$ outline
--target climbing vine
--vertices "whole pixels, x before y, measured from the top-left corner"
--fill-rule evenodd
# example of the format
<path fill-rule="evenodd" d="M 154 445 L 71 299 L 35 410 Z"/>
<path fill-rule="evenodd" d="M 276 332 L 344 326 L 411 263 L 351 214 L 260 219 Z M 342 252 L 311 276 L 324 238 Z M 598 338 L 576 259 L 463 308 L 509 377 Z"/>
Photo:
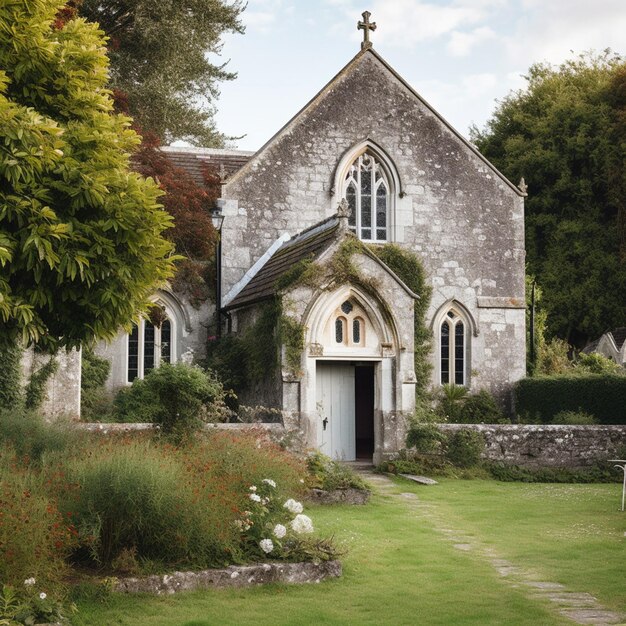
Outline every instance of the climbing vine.
<path fill-rule="evenodd" d="M 359 253 L 374 254 L 394 272 L 419 298 L 415 301 L 414 336 L 415 371 L 418 382 L 416 388 L 418 397 L 425 396 L 431 368 L 428 357 L 431 347 L 431 333 L 425 322 L 425 315 L 429 305 L 432 288 L 428 285 L 426 274 L 419 258 L 413 253 L 393 244 L 368 247 L 354 236 L 348 236 L 342 241 L 334 255 L 322 266 L 310 256 L 295 263 L 276 280 L 275 287 L 278 295 L 261 306 L 257 320 L 239 335 L 227 335 L 209 347 L 208 366 L 219 373 L 225 385 L 237 391 L 242 391 L 272 375 L 280 365 L 280 351 L 283 346 L 285 351 L 284 369 L 293 376 L 300 376 L 302 353 L 305 347 L 305 326 L 284 312 L 281 296 L 287 291 L 302 286 L 314 289 L 333 289 L 338 285 L 352 283 L 357 284 L 367 292 L 377 295 L 380 285 L 379 281 L 363 275 L 354 262 L 353 256 Z M 391 310 L 383 303 L 383 313 L 391 318 Z"/>
<path fill-rule="evenodd" d="M 26 408 L 35 410 L 39 408 L 45 399 L 46 393 L 46 385 L 51 376 L 55 374 L 58 369 L 58 363 L 54 355 L 50 355 L 49 360 L 36 371 L 32 373 L 29 381 L 24 390 L 24 404 Z"/>
<path fill-rule="evenodd" d="M 417 381 L 416 390 L 418 398 L 422 398 L 426 395 L 432 366 L 428 358 L 432 347 L 432 333 L 426 322 L 426 313 L 430 304 L 432 288 L 428 283 L 426 273 L 418 256 L 394 244 L 387 244 L 382 246 L 372 246 L 371 250 L 419 297 L 414 303 L 414 355 L 415 363 L 414 367 Z"/>

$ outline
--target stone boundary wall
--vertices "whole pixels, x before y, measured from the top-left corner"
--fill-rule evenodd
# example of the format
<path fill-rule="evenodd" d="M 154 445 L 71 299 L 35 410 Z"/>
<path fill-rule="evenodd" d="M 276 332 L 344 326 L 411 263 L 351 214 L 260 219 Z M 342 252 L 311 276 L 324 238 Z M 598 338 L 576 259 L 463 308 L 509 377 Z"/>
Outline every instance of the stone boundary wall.
<path fill-rule="evenodd" d="M 292 563 L 269 563 L 244 566 L 230 566 L 226 568 L 184 572 L 175 572 L 171 574 L 140 577 L 119 578 L 113 590 L 120 593 L 147 593 L 155 595 L 167 595 L 185 591 L 201 590 L 213 588 L 239 588 L 263 584 L 274 583 L 300 584 L 305 583 L 318 583 L 328 578 L 341 577 L 343 568 L 338 560 L 317 563 L 310 562 Z"/>
<path fill-rule="evenodd" d="M 439 424 L 440 430 L 448 435 L 462 429 L 469 429 L 483 433 L 486 440 L 486 448 L 482 458 L 492 461 L 529 468 L 554 467 L 579 468 L 614 459 L 620 450 L 626 447 L 626 425 L 592 425 L 571 426 L 567 425 L 469 424 Z"/>
<path fill-rule="evenodd" d="M 150 423 L 130 423 L 108 422 L 76 422 L 74 427 L 92 432 L 112 433 L 137 432 L 154 430 L 156 428 L 154 424 Z M 241 431 L 255 428 L 280 434 L 285 431 L 284 426 L 279 423 L 214 423 L 204 425 L 204 429 L 208 431 L 215 430 Z"/>

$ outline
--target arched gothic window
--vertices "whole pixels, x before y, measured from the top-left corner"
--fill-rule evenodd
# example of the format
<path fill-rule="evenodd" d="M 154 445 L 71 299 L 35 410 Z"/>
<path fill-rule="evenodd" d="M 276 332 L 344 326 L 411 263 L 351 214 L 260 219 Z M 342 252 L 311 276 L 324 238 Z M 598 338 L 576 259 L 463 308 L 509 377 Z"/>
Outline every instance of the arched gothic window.
<path fill-rule="evenodd" d="M 347 346 L 365 346 L 365 325 L 362 317 L 360 317 L 355 309 L 353 304 L 350 300 L 346 300 L 342 304 L 340 308 L 335 315 L 335 343 Z"/>
<path fill-rule="evenodd" d="M 390 230 L 390 183 L 383 167 L 373 154 L 365 152 L 354 160 L 347 171 L 344 182 L 344 189 L 345 197 L 351 210 L 349 221 L 350 228 L 362 240 L 380 242 L 388 241 Z"/>
<path fill-rule="evenodd" d="M 132 330 L 128 337 L 127 381 L 131 382 L 136 378 L 142 378 L 151 370 L 163 363 L 169 363 L 175 361 L 175 355 L 173 349 L 173 325 L 171 320 L 165 317 L 158 326 L 148 320 L 143 319 L 137 324 L 133 324 Z"/>
<path fill-rule="evenodd" d="M 468 330 L 468 325 L 458 311 L 450 309 L 442 319 L 439 330 L 440 368 L 440 384 L 467 385 L 467 353 L 469 337 Z"/>

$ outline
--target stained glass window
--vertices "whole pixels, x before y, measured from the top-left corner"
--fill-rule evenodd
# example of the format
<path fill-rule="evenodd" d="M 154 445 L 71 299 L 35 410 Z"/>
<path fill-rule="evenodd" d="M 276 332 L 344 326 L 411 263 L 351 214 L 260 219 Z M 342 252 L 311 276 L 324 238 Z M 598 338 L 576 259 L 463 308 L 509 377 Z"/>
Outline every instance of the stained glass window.
<path fill-rule="evenodd" d="M 388 241 L 389 213 L 389 183 L 381 165 L 372 154 L 365 152 L 356 159 L 348 170 L 345 180 L 345 196 L 351 211 L 349 219 L 349 226 L 361 239 L 369 241 Z"/>
<path fill-rule="evenodd" d="M 142 378 L 161 363 L 169 363 L 174 361 L 173 340 L 174 327 L 172 321 L 166 318 L 159 327 L 147 320 L 143 320 L 138 324 L 134 324 L 128 339 L 127 381 L 131 382 L 137 378 Z"/>
<path fill-rule="evenodd" d="M 463 385 L 467 384 L 466 375 L 466 362 L 467 348 L 466 325 L 456 309 L 448 311 L 440 328 L 440 380 L 441 384 L 445 384 L 452 383 L 456 385 Z"/>
<path fill-rule="evenodd" d="M 337 343 L 343 343 L 344 337 L 344 323 L 342 318 L 337 318 L 335 322 L 335 339 Z"/>
<path fill-rule="evenodd" d="M 161 363 L 171 363 L 171 321 L 167 319 L 162 322 L 161 329 Z"/>
<path fill-rule="evenodd" d="M 138 375 L 138 368 L 139 330 L 137 325 L 133 323 L 132 331 L 128 337 L 128 364 L 127 381 L 132 382 Z"/>
<path fill-rule="evenodd" d="M 353 322 L 353 343 L 358 345 L 361 341 L 361 323 L 359 319 L 354 319 Z"/>

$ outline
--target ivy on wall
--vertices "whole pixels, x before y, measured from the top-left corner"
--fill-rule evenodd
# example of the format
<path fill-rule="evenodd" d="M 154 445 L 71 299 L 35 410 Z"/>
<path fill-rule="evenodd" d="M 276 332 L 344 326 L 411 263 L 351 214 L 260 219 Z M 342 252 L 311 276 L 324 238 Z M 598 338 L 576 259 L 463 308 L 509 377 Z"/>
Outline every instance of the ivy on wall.
<path fill-rule="evenodd" d="M 310 257 L 298 261 L 279 277 L 275 284 L 278 295 L 261 306 L 259 314 L 255 322 L 240 334 L 226 336 L 209 346 L 207 365 L 218 373 L 225 385 L 237 392 L 249 389 L 251 385 L 267 379 L 272 376 L 280 365 L 280 352 L 283 345 L 285 350 L 284 370 L 296 377 L 300 375 L 302 353 L 305 347 L 305 326 L 285 313 L 282 304 L 282 293 L 299 286 L 305 286 L 315 289 L 333 289 L 339 284 L 356 283 L 369 293 L 376 294 L 379 287 L 378 281 L 362 275 L 353 260 L 354 254 L 372 252 L 390 268 L 419 298 L 415 303 L 414 337 L 415 371 L 418 382 L 416 386 L 418 398 L 426 395 L 431 365 L 428 358 L 431 347 L 431 333 L 425 321 L 425 315 L 429 305 L 432 289 L 428 284 L 425 271 L 418 256 L 393 244 L 368 247 L 354 236 L 348 236 L 341 244 L 330 260 L 322 267 Z M 333 278 L 330 284 L 323 286 L 329 275 Z M 391 311 L 387 308 L 384 313 L 391 316 Z"/>
<path fill-rule="evenodd" d="M 17 344 L 0 350 L 0 409 L 17 409 L 22 407 L 33 410 L 39 409 L 45 399 L 46 386 L 51 376 L 55 374 L 58 368 L 58 363 L 54 355 L 49 355 L 49 360 L 31 375 L 26 384 L 23 387 L 21 363 L 23 354 L 23 348 Z"/>

